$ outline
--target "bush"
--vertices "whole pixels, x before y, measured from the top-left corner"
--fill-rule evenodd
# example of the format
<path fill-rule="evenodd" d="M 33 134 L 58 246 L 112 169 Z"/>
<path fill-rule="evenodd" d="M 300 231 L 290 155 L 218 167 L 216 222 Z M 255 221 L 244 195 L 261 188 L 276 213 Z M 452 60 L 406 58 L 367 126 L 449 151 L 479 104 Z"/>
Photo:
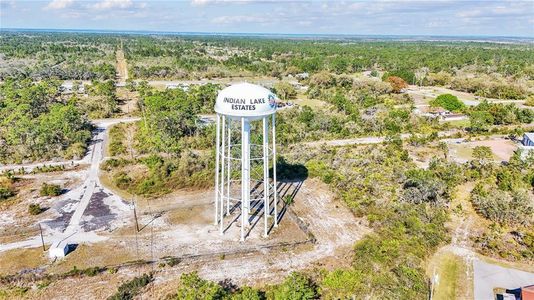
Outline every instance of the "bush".
<path fill-rule="evenodd" d="M 200 278 L 196 272 L 190 273 L 185 273 L 181 275 L 180 280 L 180 286 L 176 295 L 176 299 L 182 300 L 197 299 L 210 300 L 221 299 L 225 296 L 225 292 L 223 288 L 219 285 L 213 282 Z"/>
<path fill-rule="evenodd" d="M 13 180 L 11 177 L 5 176 L 0 176 L 0 201 L 5 200 L 15 195 L 15 193 L 12 186 Z"/>
<path fill-rule="evenodd" d="M 457 98 L 456 96 L 449 94 L 442 94 L 430 102 L 430 105 L 434 107 L 441 107 L 449 111 L 453 112 L 457 112 L 462 111 L 465 107 L 464 103 Z"/>
<path fill-rule="evenodd" d="M 126 147 L 123 142 L 123 141 L 125 137 L 125 130 L 123 124 L 119 124 L 112 127 L 109 132 L 109 153 L 111 156 L 115 156 L 126 153 Z"/>
<path fill-rule="evenodd" d="M 43 183 L 40 190 L 40 196 L 57 196 L 61 194 L 61 188 L 59 185 Z"/>
<path fill-rule="evenodd" d="M 28 208 L 28 212 L 32 215 L 36 215 L 40 214 L 43 210 L 39 204 L 30 204 Z"/>
<path fill-rule="evenodd" d="M 69 159 L 81 159 L 84 155 L 86 151 L 86 145 L 82 143 L 78 142 L 79 143 L 74 143 L 68 147 L 65 151 L 64 158 Z"/>
<path fill-rule="evenodd" d="M 406 172 L 407 177 L 403 185 L 403 191 L 401 196 L 401 200 L 407 202 L 417 204 L 425 202 L 435 204 L 442 204 L 448 201 L 447 185 L 444 182 L 434 177 L 431 171 L 422 169 L 414 169 Z"/>
<path fill-rule="evenodd" d="M 389 82 L 391 86 L 394 93 L 400 93 L 402 90 L 403 89 L 408 87 L 408 85 L 405 80 L 399 77 L 395 76 L 391 76 L 387 77 L 387 82 Z"/>
<path fill-rule="evenodd" d="M 75 266 L 72 266 L 74 267 L 64 275 L 67 276 L 83 276 L 81 275 L 92 277 L 97 275 L 102 272 L 106 270 L 106 268 L 100 267 L 91 267 L 84 269 L 79 269 Z"/>
<path fill-rule="evenodd" d="M 274 299 L 287 300 L 297 300 L 316 299 L 318 296 L 317 290 L 315 285 L 310 278 L 301 273 L 293 272 L 285 279 L 283 283 L 276 287 L 275 288 L 272 294 Z"/>
<path fill-rule="evenodd" d="M 478 213 L 491 220 L 503 224 L 523 224 L 527 225 L 532 223 L 532 219 L 534 214 L 534 208 L 528 191 L 520 190 L 509 192 L 493 188 L 488 189 L 480 185 L 477 185 L 471 194 L 471 199 Z"/>
<path fill-rule="evenodd" d="M 113 295 L 108 298 L 108 300 L 125 300 L 134 299 L 135 296 L 141 292 L 142 288 L 149 284 L 153 279 L 152 274 L 143 274 L 142 276 L 136 277 L 129 281 L 120 285 L 117 292 Z"/>
<path fill-rule="evenodd" d="M 264 299 L 264 298 L 261 292 L 253 288 L 245 286 L 237 293 L 232 295 L 231 299 L 234 300 L 259 300 Z"/>

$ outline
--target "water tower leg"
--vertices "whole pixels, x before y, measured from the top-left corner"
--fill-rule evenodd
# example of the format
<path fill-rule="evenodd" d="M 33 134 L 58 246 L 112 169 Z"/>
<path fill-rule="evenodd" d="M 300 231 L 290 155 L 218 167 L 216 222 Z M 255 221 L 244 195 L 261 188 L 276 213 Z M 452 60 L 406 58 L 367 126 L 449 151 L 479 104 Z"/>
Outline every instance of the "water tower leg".
<path fill-rule="evenodd" d="M 222 140 L 221 153 L 221 170 L 220 193 L 220 212 L 219 210 L 220 218 L 220 228 L 219 230 L 221 235 L 223 234 L 224 220 L 224 202 L 225 174 L 225 152 L 226 148 L 225 145 L 226 137 L 225 139 L 226 130 L 225 125 L 226 127 L 226 116 L 222 115 L 222 124 L 221 129 L 222 133 L 222 137 L 221 142 Z"/>
<path fill-rule="evenodd" d="M 264 237 L 268 237 L 268 228 L 269 206 L 270 197 L 269 190 L 269 165 L 268 134 L 269 136 L 268 127 L 268 117 L 265 117 L 262 119 L 263 123 L 263 163 L 264 163 L 263 167 L 264 175 L 263 182 L 264 192 L 263 190 L 264 198 Z"/>
<path fill-rule="evenodd" d="M 245 224 L 250 225 L 249 219 L 250 209 L 250 124 L 249 120 L 243 118 L 242 131 L 242 163 L 243 167 L 242 182 L 242 186 L 243 200 L 245 204 Z"/>
<path fill-rule="evenodd" d="M 249 178 L 248 174 L 248 167 L 246 167 L 246 162 L 248 141 L 248 134 L 247 134 L 250 129 L 250 127 L 247 121 L 245 121 L 245 118 L 241 118 L 241 236 L 240 240 L 244 242 L 245 231 L 245 227 L 246 219 L 248 222 L 248 213 L 246 209 L 246 205 L 247 195 L 249 191 L 246 189 Z"/>
<path fill-rule="evenodd" d="M 227 193 L 226 210 L 226 214 L 229 215 L 230 213 L 230 191 L 231 169 L 231 128 L 232 122 L 231 118 L 228 118 L 227 123 L 228 121 L 227 128 L 227 187 L 226 191 Z"/>
<path fill-rule="evenodd" d="M 215 181 L 215 187 L 214 204 L 215 216 L 214 221 L 214 225 L 218 225 L 218 201 L 219 197 L 218 196 L 219 192 L 218 190 L 219 184 L 218 186 L 219 174 L 219 148 L 220 122 L 220 118 L 219 114 L 217 114 L 216 119 L 216 128 L 217 132 L 216 133 L 216 160 Z"/>
<path fill-rule="evenodd" d="M 274 226 L 277 227 L 278 225 L 278 213 L 277 209 L 278 205 L 277 179 L 276 162 L 277 162 L 276 155 L 276 129 L 275 114 L 272 114 L 272 141 L 273 163 L 273 184 L 274 192 L 273 190 L 274 200 Z"/>

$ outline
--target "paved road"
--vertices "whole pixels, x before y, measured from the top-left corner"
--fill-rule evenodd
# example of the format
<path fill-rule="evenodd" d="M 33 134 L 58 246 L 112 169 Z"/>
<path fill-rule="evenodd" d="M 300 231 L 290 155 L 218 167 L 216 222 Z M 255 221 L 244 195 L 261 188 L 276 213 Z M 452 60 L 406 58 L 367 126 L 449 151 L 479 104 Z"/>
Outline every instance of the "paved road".
<path fill-rule="evenodd" d="M 128 209 L 118 196 L 112 194 L 112 192 L 107 190 L 102 187 L 99 181 L 98 174 L 99 166 L 103 158 L 103 148 L 106 138 L 107 130 L 111 125 L 123 122 L 133 122 L 140 118 L 123 118 L 119 119 L 109 119 L 93 121 L 97 132 L 93 138 L 93 142 L 86 156 L 81 160 L 74 163 L 89 163 L 90 166 L 87 177 L 81 185 L 69 191 L 60 198 L 75 201 L 74 212 L 70 218 L 66 227 L 61 227 L 58 229 L 48 228 L 46 240 L 53 243 L 60 241 L 67 240 L 72 243 L 93 242 L 103 239 L 93 232 L 85 232 L 82 227 L 81 223 L 86 209 L 95 192 L 104 190 L 113 203 L 113 206 L 121 210 L 126 210 Z M 0 252 L 17 248 L 32 247 L 37 247 L 41 245 L 41 241 L 39 236 L 35 236 L 26 240 L 17 242 L 0 245 Z M 23 167 L 27 170 L 43 164 L 19 165 L 5 166 L 5 168 L 15 169 Z M 72 162 L 59 162 L 56 164 L 69 164 Z M 45 227 L 47 222 L 44 222 Z M 50 165 L 50 163 L 45 164 Z"/>
<path fill-rule="evenodd" d="M 529 285 L 534 285 L 534 273 L 526 272 L 514 269 L 507 268 L 477 260 L 473 261 L 474 273 L 474 298 L 477 300 L 493 300 L 493 288 L 499 288 L 514 289 Z"/>

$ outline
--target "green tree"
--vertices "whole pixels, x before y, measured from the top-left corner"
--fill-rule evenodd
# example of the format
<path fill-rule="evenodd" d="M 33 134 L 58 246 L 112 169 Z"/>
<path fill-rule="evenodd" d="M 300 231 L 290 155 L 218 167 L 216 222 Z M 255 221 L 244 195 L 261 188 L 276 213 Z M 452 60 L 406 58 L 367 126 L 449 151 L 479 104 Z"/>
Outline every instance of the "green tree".
<path fill-rule="evenodd" d="M 479 161 L 482 165 L 486 165 L 487 163 L 493 159 L 493 153 L 490 147 L 486 146 L 477 146 L 473 148 L 473 155 L 472 153 L 473 158 Z"/>
<path fill-rule="evenodd" d="M 488 127 L 492 124 L 494 119 L 493 117 L 489 112 L 485 111 L 474 111 L 469 114 L 470 120 L 470 130 L 474 131 L 475 132 L 479 132 L 488 130 Z"/>
<path fill-rule="evenodd" d="M 293 99 L 296 95 L 296 91 L 293 85 L 287 82 L 283 81 L 274 84 L 274 88 L 275 92 L 280 99 L 285 100 Z"/>
<path fill-rule="evenodd" d="M 436 107 L 441 107 L 445 109 L 453 112 L 457 112 L 462 111 L 465 107 L 464 103 L 459 100 L 456 96 L 449 94 L 442 94 L 435 98 L 434 100 L 430 101 L 430 105 Z"/>
<path fill-rule="evenodd" d="M 408 87 L 408 85 L 405 80 L 399 77 L 395 76 L 388 76 L 386 81 L 390 84 L 394 93 L 400 93 L 402 90 L 403 89 Z"/>

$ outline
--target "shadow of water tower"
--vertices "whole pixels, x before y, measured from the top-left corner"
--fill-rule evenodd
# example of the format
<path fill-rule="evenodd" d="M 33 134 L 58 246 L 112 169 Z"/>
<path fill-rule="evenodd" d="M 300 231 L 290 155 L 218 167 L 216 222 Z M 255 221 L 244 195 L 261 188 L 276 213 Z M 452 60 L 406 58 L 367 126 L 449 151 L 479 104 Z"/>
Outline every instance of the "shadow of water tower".
<path fill-rule="evenodd" d="M 217 130 L 216 139 L 215 199 L 214 204 L 215 210 L 214 223 L 219 226 L 220 235 L 225 233 L 234 224 L 240 225 L 240 240 L 244 241 L 252 225 L 257 223 L 257 218 L 263 216 L 263 236 L 267 238 L 270 226 L 278 227 L 278 203 L 276 171 L 276 115 L 277 98 L 272 92 L 265 88 L 257 85 L 246 83 L 239 83 L 228 87 L 219 92 L 215 106 Z M 236 212 L 240 212 L 237 217 L 230 217 Z"/>

